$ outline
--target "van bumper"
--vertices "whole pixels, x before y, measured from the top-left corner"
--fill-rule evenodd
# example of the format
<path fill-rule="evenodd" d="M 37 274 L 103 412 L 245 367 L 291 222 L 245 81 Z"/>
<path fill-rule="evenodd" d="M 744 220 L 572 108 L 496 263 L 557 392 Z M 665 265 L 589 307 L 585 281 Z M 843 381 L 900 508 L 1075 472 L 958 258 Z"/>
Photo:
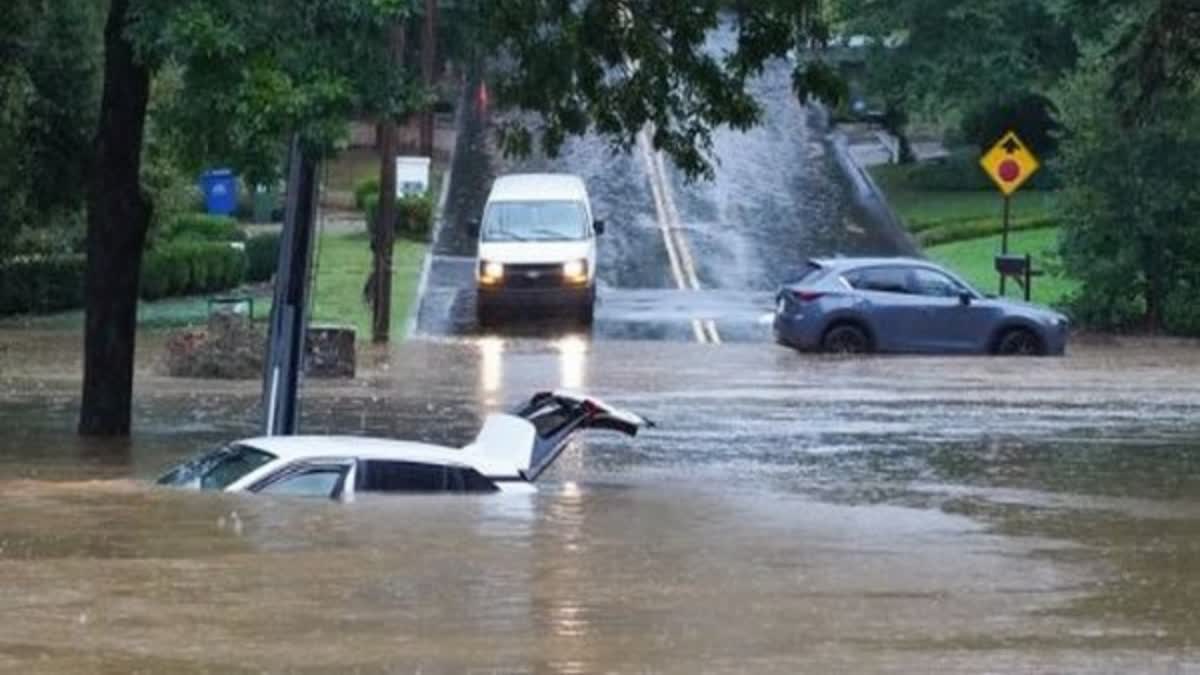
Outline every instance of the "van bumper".
<path fill-rule="evenodd" d="M 587 286 L 543 288 L 529 289 L 523 288 L 477 287 L 477 303 L 481 307 L 515 310 L 526 308 L 551 309 L 588 307 L 595 303 L 595 288 L 593 284 Z"/>

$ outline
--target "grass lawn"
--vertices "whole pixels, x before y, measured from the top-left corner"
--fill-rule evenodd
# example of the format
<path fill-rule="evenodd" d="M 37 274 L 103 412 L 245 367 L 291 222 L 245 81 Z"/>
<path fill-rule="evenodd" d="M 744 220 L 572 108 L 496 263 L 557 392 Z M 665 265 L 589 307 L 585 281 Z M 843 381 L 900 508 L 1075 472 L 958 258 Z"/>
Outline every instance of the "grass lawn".
<path fill-rule="evenodd" d="M 355 326 L 359 340 L 369 340 L 371 335 L 371 319 L 369 310 L 362 300 L 362 292 L 371 263 L 368 235 L 364 232 L 347 234 L 327 235 L 321 239 L 317 262 L 317 273 L 314 285 L 315 302 L 311 319 L 315 323 L 335 323 Z M 392 312 L 391 336 L 393 340 L 403 339 L 408 314 L 413 308 L 416 290 L 426 248 L 425 244 L 399 239 L 395 245 L 393 257 Z"/>
<path fill-rule="evenodd" d="M 914 233 L 951 222 L 993 219 L 999 225 L 1003 215 L 1003 203 L 1000 193 L 995 190 L 971 191 L 939 191 L 923 190 L 910 184 L 905 166 L 884 165 L 869 168 L 871 175 L 886 193 L 893 208 Z M 1013 196 L 1011 216 L 1012 222 L 1049 218 L 1053 212 L 1056 197 L 1055 192 L 1026 190 Z"/>
<path fill-rule="evenodd" d="M 998 277 L 994 269 L 993 259 L 1000 249 L 1001 243 L 999 235 L 943 245 L 929 248 L 925 252 L 930 259 L 944 265 L 960 274 L 982 292 L 993 293 L 998 292 Z M 1054 266 L 1058 241 L 1058 228 L 1050 228 L 1010 234 L 1010 252 L 1016 254 L 1031 253 L 1034 258 L 1034 269 L 1044 269 L 1047 265 Z M 1064 277 L 1048 274 L 1034 279 L 1032 301 L 1046 305 L 1058 305 L 1077 288 L 1077 283 Z M 1012 297 L 1023 297 L 1019 288 L 1011 282 L 1007 286 L 1008 295 Z"/>
<path fill-rule="evenodd" d="M 316 275 L 314 286 L 315 300 L 311 319 L 312 323 L 332 323 L 354 326 L 359 340 L 370 340 L 370 311 L 362 301 L 362 291 L 370 264 L 370 250 L 366 232 L 323 234 L 319 244 Z M 394 256 L 392 323 L 391 336 L 394 341 L 403 340 L 407 320 L 413 304 L 426 246 L 422 243 L 400 240 L 395 243 Z M 142 328 L 168 328 L 203 324 L 207 321 L 209 296 L 192 296 L 140 303 L 138 325 Z M 0 321 L 0 325 L 27 326 L 51 329 L 82 330 L 84 315 L 82 309 L 48 315 L 13 317 Z M 254 310 L 256 321 L 265 322 L 269 317 L 272 301 L 270 289 L 266 284 L 250 289 L 249 294 L 255 298 Z M 215 295 L 238 294 L 227 292 Z"/>

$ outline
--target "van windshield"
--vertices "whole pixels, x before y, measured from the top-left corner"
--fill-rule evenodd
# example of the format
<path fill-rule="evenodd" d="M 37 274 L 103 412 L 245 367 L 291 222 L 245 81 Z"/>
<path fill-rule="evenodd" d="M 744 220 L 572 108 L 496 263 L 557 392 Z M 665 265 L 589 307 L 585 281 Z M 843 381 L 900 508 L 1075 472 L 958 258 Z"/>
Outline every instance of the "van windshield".
<path fill-rule="evenodd" d="M 481 240 L 492 242 L 548 241 L 575 241 L 585 239 L 588 234 L 586 211 L 581 203 L 572 201 L 530 201 L 526 202 L 494 202 L 488 206 L 481 231 Z"/>

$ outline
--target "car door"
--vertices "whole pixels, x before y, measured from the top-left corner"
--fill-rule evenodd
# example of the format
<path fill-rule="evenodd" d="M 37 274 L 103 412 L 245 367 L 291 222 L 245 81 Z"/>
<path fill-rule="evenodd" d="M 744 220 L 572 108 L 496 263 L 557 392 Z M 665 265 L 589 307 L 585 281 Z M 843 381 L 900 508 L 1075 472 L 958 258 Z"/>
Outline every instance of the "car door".
<path fill-rule="evenodd" d="M 979 320 L 982 308 L 973 302 L 963 303 L 963 293 L 974 294 L 946 274 L 932 268 L 913 268 L 909 277 L 912 296 L 918 299 L 921 311 L 920 317 L 914 328 L 914 342 L 918 351 L 958 353 L 972 351 L 982 342 L 985 336 L 979 335 L 985 322 Z"/>
<path fill-rule="evenodd" d="M 867 319 L 874 334 L 877 350 L 908 352 L 918 350 L 920 329 L 923 319 L 921 299 L 911 294 L 907 268 L 897 265 L 883 265 L 854 270 L 844 275 L 847 282 L 859 292 L 864 303 L 862 312 Z"/>
<path fill-rule="evenodd" d="M 291 463 L 257 481 L 247 489 L 251 492 L 265 495 L 351 500 L 354 495 L 355 465 L 354 460 L 304 460 Z"/>

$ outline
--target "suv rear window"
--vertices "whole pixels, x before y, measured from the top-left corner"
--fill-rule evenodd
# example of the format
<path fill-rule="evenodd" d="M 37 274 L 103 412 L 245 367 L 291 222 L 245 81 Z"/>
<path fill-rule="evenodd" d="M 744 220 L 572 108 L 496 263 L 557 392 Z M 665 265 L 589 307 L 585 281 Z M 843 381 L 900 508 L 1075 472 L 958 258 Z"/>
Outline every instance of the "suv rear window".
<path fill-rule="evenodd" d="M 392 493 L 480 492 L 494 492 L 499 489 L 493 482 L 469 467 L 463 467 L 388 460 L 363 460 L 359 465 L 356 491 Z"/>
<path fill-rule="evenodd" d="M 874 267 L 865 269 L 856 270 L 846 273 L 844 277 L 849 284 L 857 290 L 904 294 L 910 293 L 908 281 L 909 270 L 901 267 Z"/>

